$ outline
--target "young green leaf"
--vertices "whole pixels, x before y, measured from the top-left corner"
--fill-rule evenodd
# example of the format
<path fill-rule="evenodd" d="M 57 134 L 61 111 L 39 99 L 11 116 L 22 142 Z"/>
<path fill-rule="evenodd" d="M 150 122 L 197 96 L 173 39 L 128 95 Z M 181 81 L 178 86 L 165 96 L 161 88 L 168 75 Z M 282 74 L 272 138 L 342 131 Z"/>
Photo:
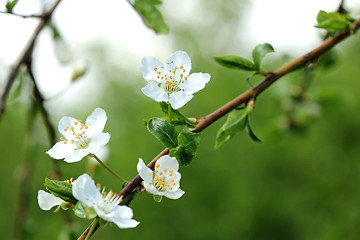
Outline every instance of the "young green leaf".
<path fill-rule="evenodd" d="M 259 71 L 260 69 L 261 63 L 266 54 L 273 52 L 274 52 L 274 48 L 270 44 L 266 43 L 262 44 L 260 44 L 256 46 L 253 50 L 252 54 L 253 56 L 253 60 L 255 64 L 256 69 Z"/>
<path fill-rule="evenodd" d="M 171 113 L 172 117 L 173 120 L 182 121 L 186 122 L 186 117 L 177 110 L 172 109 Z M 163 113 L 168 114 L 168 104 L 164 102 L 160 102 L 160 106 Z"/>
<path fill-rule="evenodd" d="M 140 14 L 145 25 L 151 29 L 152 29 L 157 33 L 166 33 L 170 32 L 168 27 L 164 21 L 162 14 L 160 12 L 155 6 L 161 4 L 161 1 L 157 0 L 135 0 L 133 6 L 139 14 Z"/>
<path fill-rule="evenodd" d="M 198 146 L 200 141 L 201 135 L 198 133 L 185 132 L 181 132 L 178 137 L 178 146 L 170 151 L 170 156 L 175 157 L 176 157 L 180 165 L 181 166 L 185 166 L 191 163 L 195 156 L 197 151 Z"/>
<path fill-rule="evenodd" d="M 246 117 L 249 113 L 247 111 L 237 110 L 236 109 L 229 113 L 226 121 L 222 127 L 220 128 L 216 137 L 215 149 L 217 149 L 227 142 L 238 132 L 244 129 L 246 125 Z"/>
<path fill-rule="evenodd" d="M 18 2 L 18 0 L 12 0 L 14 1 L 9 1 L 7 2 L 5 7 L 6 7 L 7 12 L 11 13 L 13 12 L 13 8 L 15 7 Z"/>
<path fill-rule="evenodd" d="M 249 121 L 249 117 L 247 114 L 245 121 L 246 119 L 246 125 L 248 132 L 249 135 L 252 140 L 256 142 L 264 142 L 256 136 L 251 127 L 250 120 Z"/>
<path fill-rule="evenodd" d="M 350 28 L 352 24 L 348 21 L 348 17 L 339 13 L 334 12 L 332 13 L 328 13 L 324 11 L 320 11 L 317 16 L 317 20 L 318 24 L 314 27 L 325 29 L 329 31 L 337 31 L 346 30 Z"/>
<path fill-rule="evenodd" d="M 238 69 L 248 71 L 256 71 L 257 69 L 254 63 L 253 64 L 250 60 L 243 58 L 239 56 L 231 55 L 223 55 L 225 56 L 214 57 L 215 61 L 219 63 L 221 65 L 225 67 L 230 68 Z"/>
<path fill-rule="evenodd" d="M 61 181 L 51 180 L 47 178 L 45 180 L 45 186 L 53 195 L 62 199 L 67 202 L 69 202 L 74 205 L 79 201 L 73 197 L 75 196 L 72 195 L 72 184 L 67 182 Z"/>
<path fill-rule="evenodd" d="M 165 147 L 170 148 L 175 148 L 178 144 L 177 138 L 178 134 L 178 133 L 174 127 L 165 120 L 164 119 L 156 118 L 151 118 L 147 123 L 147 127 L 150 133 L 154 135 Z"/>

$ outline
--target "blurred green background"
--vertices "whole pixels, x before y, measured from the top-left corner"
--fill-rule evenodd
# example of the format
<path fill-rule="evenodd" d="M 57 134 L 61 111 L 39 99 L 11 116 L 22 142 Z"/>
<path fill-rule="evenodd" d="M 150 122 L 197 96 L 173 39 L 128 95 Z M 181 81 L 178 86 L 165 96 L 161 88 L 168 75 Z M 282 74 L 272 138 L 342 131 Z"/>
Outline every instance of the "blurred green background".
<path fill-rule="evenodd" d="M 360 115 L 359 74 L 360 37 L 358 33 L 339 45 L 326 58 L 320 60 L 311 73 L 306 73 L 301 69 L 282 78 L 258 97 L 255 109 L 251 116 L 253 129 L 264 142 L 255 144 L 243 131 L 218 150 L 214 150 L 215 136 L 225 119 L 219 120 L 204 131 L 196 159 L 187 167 L 180 169 L 182 175 L 181 187 L 186 193 L 180 200 L 163 199 L 162 203 L 155 203 L 150 194 L 138 194 L 130 206 L 134 212 L 134 218 L 142 223 L 135 229 L 121 230 L 111 223 L 96 232 L 92 239 L 215 239 L 273 240 L 291 239 L 312 240 L 359 239 L 360 229 L 360 191 L 359 187 L 360 161 Z M 67 239 L 61 211 L 57 213 L 42 211 L 37 204 L 37 191 L 43 188 L 44 176 L 50 176 L 52 165 L 50 157 L 44 153 L 49 149 L 47 135 L 41 118 L 37 116 L 35 125 L 30 134 L 26 127 L 31 104 L 16 102 L 8 106 L 6 113 L 0 123 L 0 139 L 2 166 L 0 171 L 2 192 L 0 203 L 2 207 L 0 217 L 1 239 L 10 239 L 14 231 L 14 222 L 25 214 L 26 218 L 25 225 L 26 239 Z M 125 69 L 118 66 L 111 56 L 111 50 L 103 43 L 89 43 L 85 48 L 90 57 L 91 67 L 95 68 L 104 88 L 94 105 L 74 109 L 71 116 L 83 120 L 97 107 L 103 107 L 109 115 L 105 130 L 111 134 L 108 165 L 125 178 L 130 180 L 137 174 L 136 166 L 139 156 L 148 162 L 164 148 L 146 129 L 143 120 L 156 116 L 163 116 L 158 103 L 144 96 L 139 89 L 146 85 L 137 66 L 132 69 Z M 231 39 L 231 31 L 221 31 L 228 34 L 219 39 L 213 29 L 230 28 L 237 25 L 241 14 L 225 4 L 221 8 L 210 3 L 204 6 L 209 13 L 208 25 L 199 32 L 188 26 L 180 26 L 171 22 L 171 18 L 167 15 L 171 32 L 166 36 L 176 49 L 184 50 L 192 57 L 192 72 L 208 72 L 212 75 L 210 83 L 180 110 L 187 116 L 200 117 L 206 115 L 249 88 L 245 81 L 247 73 L 226 69 L 216 64 L 212 57 L 228 53 L 250 56 L 251 48 L 231 43 L 232 52 L 226 47 L 227 41 L 246 41 L 246 39 Z M 61 163 L 64 179 L 76 178 L 86 170 L 87 160 L 72 164 Z M 298 55 L 274 53 L 264 60 L 266 69 L 275 69 Z M 121 183 L 105 171 L 100 169 L 95 178 L 96 182 L 120 192 Z M 71 213 L 77 237 L 91 222 L 77 218 Z M 300 101 L 296 99 L 298 89 L 304 81 L 312 82 Z M 53 124 L 57 127 L 59 117 L 51 117 Z M 50 104 L 52 112 L 62 115 Z M 217 48 L 213 48 L 215 41 L 220 41 Z M 248 42 L 247 45 L 254 46 L 259 43 Z"/>

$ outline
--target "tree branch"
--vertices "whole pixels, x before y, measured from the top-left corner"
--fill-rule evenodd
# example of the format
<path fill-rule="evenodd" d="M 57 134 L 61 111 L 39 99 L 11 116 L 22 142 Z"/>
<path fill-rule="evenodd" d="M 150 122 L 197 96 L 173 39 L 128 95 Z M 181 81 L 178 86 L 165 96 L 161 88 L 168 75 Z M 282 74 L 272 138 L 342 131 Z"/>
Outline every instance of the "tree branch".
<path fill-rule="evenodd" d="M 0 11 L 0 14 L 7 14 L 19 17 L 26 18 L 40 18 L 44 17 L 42 15 L 38 15 L 34 14 L 28 15 L 19 14 L 11 12 Z"/>
<path fill-rule="evenodd" d="M 38 25 L 30 38 L 24 47 L 22 51 L 16 60 L 12 65 L 9 73 L 5 79 L 3 87 L 0 90 L 0 119 L 5 110 L 5 103 L 7 95 L 11 87 L 21 64 L 24 63 L 30 52 L 38 36 L 41 31 L 46 25 L 51 16 L 58 5 L 61 1 L 62 0 L 55 0 L 41 15 L 41 19 Z"/>
<path fill-rule="evenodd" d="M 287 74 L 295 70 L 321 55 L 328 50 L 332 48 L 344 39 L 355 32 L 360 26 L 360 18 L 354 22 L 354 30 L 346 30 L 341 32 L 333 38 L 329 38 L 316 48 L 304 55 L 288 63 L 274 71 L 267 74 L 266 78 L 251 89 L 243 93 L 236 98 L 221 107 L 210 114 L 200 119 L 193 133 L 199 133 L 211 124 L 232 110 L 241 105 L 248 102 L 249 100 L 254 99 L 278 79 Z M 138 174 L 118 193 L 124 198 L 133 191 L 136 187 L 140 185 L 142 180 Z M 165 148 L 162 152 L 157 155 L 147 166 L 152 169 L 153 169 L 156 162 L 160 157 L 169 153 L 170 148 Z M 87 234 L 86 231 L 77 240 L 84 239 L 84 234 Z M 87 228 L 90 229 L 91 225 Z M 94 231 L 98 229 L 98 226 Z"/>

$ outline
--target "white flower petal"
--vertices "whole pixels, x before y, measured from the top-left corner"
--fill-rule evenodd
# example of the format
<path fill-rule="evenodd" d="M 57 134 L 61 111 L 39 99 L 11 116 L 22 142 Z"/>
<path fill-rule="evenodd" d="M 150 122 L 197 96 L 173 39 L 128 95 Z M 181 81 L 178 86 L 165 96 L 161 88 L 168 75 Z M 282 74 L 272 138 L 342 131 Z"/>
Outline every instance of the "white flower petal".
<path fill-rule="evenodd" d="M 133 215 L 132 209 L 126 206 L 116 206 L 116 207 L 114 210 L 114 214 L 111 220 L 107 220 L 113 222 L 120 228 L 133 228 L 135 227 L 140 223 L 132 219 Z"/>
<path fill-rule="evenodd" d="M 92 207 L 96 205 L 97 199 L 102 198 L 101 194 L 100 193 L 95 185 L 95 182 L 85 173 L 78 177 L 72 184 L 72 192 L 74 197 L 89 207 Z"/>
<path fill-rule="evenodd" d="M 210 74 L 206 73 L 193 73 L 179 86 L 182 90 L 183 89 L 186 94 L 192 94 L 197 92 L 204 88 L 206 84 L 210 81 Z"/>
<path fill-rule="evenodd" d="M 65 201 L 60 198 L 57 197 L 52 194 L 49 193 L 42 190 L 39 190 L 37 200 L 38 198 L 38 203 L 41 209 L 47 211 L 51 209 L 52 207 L 61 205 L 61 204 Z"/>
<path fill-rule="evenodd" d="M 167 102 L 169 101 L 169 97 L 167 92 L 162 88 L 157 85 L 159 84 L 153 81 L 149 81 L 147 85 L 143 88 L 141 89 L 144 94 L 154 100 L 158 102 Z"/>
<path fill-rule="evenodd" d="M 177 199 L 181 197 L 185 192 L 183 190 L 179 189 L 178 190 L 174 192 L 170 191 L 168 191 L 164 192 L 164 196 L 166 196 L 168 198 L 173 199 Z"/>
<path fill-rule="evenodd" d="M 164 168 L 166 168 L 168 172 L 170 170 L 178 171 L 179 169 L 179 164 L 176 158 L 175 157 L 171 157 L 168 155 L 164 155 L 157 160 L 156 165 L 160 166 L 158 167 L 160 168 L 156 168 L 160 171 L 163 171 Z"/>
<path fill-rule="evenodd" d="M 97 133 L 92 137 L 88 147 L 87 149 L 90 153 L 94 154 L 98 152 L 108 143 L 110 138 L 110 134 L 108 133 Z"/>
<path fill-rule="evenodd" d="M 156 81 L 160 83 L 160 79 L 159 81 L 157 77 L 158 76 L 158 72 L 162 72 L 162 69 L 163 65 L 159 60 L 155 58 L 150 56 L 150 57 L 143 58 L 141 62 L 141 66 L 140 70 L 142 71 L 144 79 L 148 81 L 152 81 L 150 80 Z"/>
<path fill-rule="evenodd" d="M 107 116 L 106 113 L 103 109 L 99 108 L 96 108 L 92 114 L 88 117 L 86 121 L 86 126 L 87 124 L 88 128 L 86 131 L 86 135 L 91 139 L 94 134 L 103 132 L 107 120 Z"/>
<path fill-rule="evenodd" d="M 75 150 L 70 154 L 65 157 L 64 161 L 70 163 L 76 162 L 81 160 L 90 153 L 87 149 L 77 149 Z"/>
<path fill-rule="evenodd" d="M 57 142 L 51 149 L 46 152 L 51 157 L 55 159 L 63 159 L 68 156 L 72 154 L 73 154 L 74 151 L 76 147 L 73 143 L 72 145 L 71 142 L 67 142 L 67 144 L 64 144 L 64 141 L 59 141 L 61 142 Z"/>
<path fill-rule="evenodd" d="M 193 98 L 193 95 L 188 95 L 183 91 L 177 91 L 179 92 L 174 92 L 170 94 L 170 96 L 169 103 L 170 103 L 172 108 L 176 110 L 180 108 L 186 104 L 189 101 Z"/>
<path fill-rule="evenodd" d="M 140 158 L 139 157 L 139 161 L 137 165 L 137 170 L 140 176 L 144 181 L 148 183 L 152 183 L 153 181 L 153 171 L 145 165 L 144 161 Z"/>
<path fill-rule="evenodd" d="M 76 139 L 76 135 L 74 135 L 70 128 L 71 127 L 72 127 L 77 120 L 71 117 L 65 116 L 60 119 L 58 127 L 59 132 L 68 140 L 74 140 Z"/>
<path fill-rule="evenodd" d="M 183 71 L 185 68 L 185 72 L 183 72 L 183 75 L 187 77 L 191 69 L 191 60 L 189 56 L 186 52 L 182 51 L 178 51 L 176 52 L 168 58 L 167 62 L 169 63 L 169 68 L 173 70 L 177 67 L 178 71 Z M 179 68 L 182 66 L 182 69 Z"/>

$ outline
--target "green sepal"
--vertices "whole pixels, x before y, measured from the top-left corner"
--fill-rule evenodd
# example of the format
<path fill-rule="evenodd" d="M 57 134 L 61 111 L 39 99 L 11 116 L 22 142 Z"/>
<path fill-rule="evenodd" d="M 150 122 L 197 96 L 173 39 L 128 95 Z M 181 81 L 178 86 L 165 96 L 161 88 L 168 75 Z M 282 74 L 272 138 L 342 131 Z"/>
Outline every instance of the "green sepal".
<path fill-rule="evenodd" d="M 153 197 L 154 201 L 160 203 L 162 200 L 162 196 L 160 195 L 153 195 Z"/>
<path fill-rule="evenodd" d="M 171 121 L 172 125 L 177 126 L 181 125 L 185 125 L 190 128 L 194 128 L 196 127 L 196 123 L 191 122 L 188 118 L 183 115 L 179 110 L 176 110 L 172 108 L 171 115 L 172 119 Z M 168 104 L 164 102 L 160 102 L 160 106 L 163 113 L 164 112 L 167 116 L 168 114 Z"/>
<path fill-rule="evenodd" d="M 156 118 L 151 118 L 147 123 L 147 128 L 151 134 L 153 134 L 165 147 L 170 148 L 175 148 L 178 144 L 177 138 L 178 134 L 174 126 L 173 126 L 165 120 L 164 119 Z"/>
<path fill-rule="evenodd" d="M 94 209 L 89 207 L 83 203 L 79 201 L 78 201 L 76 205 L 74 206 L 73 210 L 75 215 L 81 218 L 92 219 L 96 217 L 97 215 Z"/>
<path fill-rule="evenodd" d="M 352 28 L 352 25 L 348 16 L 335 12 L 329 13 L 324 11 L 320 11 L 317 16 L 317 20 L 318 24 L 314 27 L 325 29 L 329 31 L 338 31 L 350 29 Z"/>
<path fill-rule="evenodd" d="M 45 182 L 44 184 L 48 191 L 53 194 L 53 195 L 62 199 L 67 202 L 69 202 L 74 205 L 78 202 L 78 200 L 74 198 L 73 194 L 72 193 L 72 184 L 67 182 L 61 181 L 53 180 L 46 178 L 45 177 Z"/>
<path fill-rule="evenodd" d="M 257 70 L 258 72 L 260 69 L 261 63 L 264 57 L 269 53 L 274 52 L 274 48 L 270 44 L 266 43 L 264 43 L 256 46 L 253 50 L 252 54 L 254 63 Z"/>
<path fill-rule="evenodd" d="M 215 150 L 219 148 L 225 143 L 229 141 L 237 132 L 241 131 L 245 128 L 246 124 L 246 116 L 248 115 L 248 111 L 246 109 L 245 111 L 234 109 L 234 110 L 230 112 L 224 124 L 219 130 L 216 137 Z"/>
<path fill-rule="evenodd" d="M 219 63 L 221 65 L 225 67 L 230 68 L 248 71 L 256 71 L 257 69 L 255 64 L 249 60 L 235 55 L 223 55 L 225 56 L 214 57 L 215 61 Z"/>
<path fill-rule="evenodd" d="M 164 34 L 169 32 L 169 28 L 165 22 L 161 13 L 155 6 L 160 4 L 163 3 L 159 0 L 135 0 L 133 6 L 136 10 L 141 16 L 144 23 L 147 27 L 154 30 L 157 34 L 161 33 L 165 33 Z"/>
<path fill-rule="evenodd" d="M 256 136 L 252 129 L 250 122 L 249 115 L 247 115 L 245 121 L 246 119 L 246 125 L 248 132 L 248 134 L 253 141 L 258 142 L 264 142 L 261 139 Z"/>
<path fill-rule="evenodd" d="M 11 13 L 13 12 L 13 8 L 15 7 L 18 2 L 18 0 L 14 0 L 12 1 L 8 1 L 5 6 L 7 11 L 7 12 Z"/>
<path fill-rule="evenodd" d="M 199 133 L 183 132 L 181 132 L 178 137 L 178 145 L 175 149 L 171 149 L 170 152 L 170 156 L 175 157 L 178 161 L 180 166 L 184 167 L 185 166 L 191 163 L 195 156 L 197 151 L 201 136 L 201 134 Z"/>

